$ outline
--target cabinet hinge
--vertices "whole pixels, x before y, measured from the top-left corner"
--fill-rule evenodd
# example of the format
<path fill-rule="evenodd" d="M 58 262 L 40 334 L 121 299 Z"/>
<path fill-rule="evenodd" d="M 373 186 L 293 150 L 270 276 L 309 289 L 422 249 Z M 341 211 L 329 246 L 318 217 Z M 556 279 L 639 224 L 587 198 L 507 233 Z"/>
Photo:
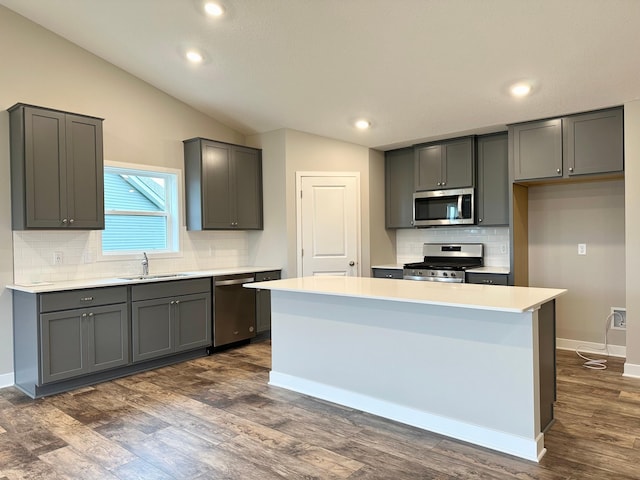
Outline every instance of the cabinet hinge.
<path fill-rule="evenodd" d="M 303 258 L 304 254 L 304 249 L 301 249 L 301 255 Z"/>
<path fill-rule="evenodd" d="M 301 189 L 300 194 L 300 198 L 304 197 L 303 196 L 303 192 Z"/>

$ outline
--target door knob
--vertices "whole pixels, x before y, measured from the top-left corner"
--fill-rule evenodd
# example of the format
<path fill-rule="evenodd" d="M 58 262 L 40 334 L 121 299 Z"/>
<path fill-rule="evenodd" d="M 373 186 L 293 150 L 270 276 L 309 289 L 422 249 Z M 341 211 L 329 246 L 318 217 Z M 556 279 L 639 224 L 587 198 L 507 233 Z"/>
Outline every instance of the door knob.
<path fill-rule="evenodd" d="M 354 266 L 355 264 L 355 262 L 354 261 L 350 261 L 349 264 L 349 266 Z"/>

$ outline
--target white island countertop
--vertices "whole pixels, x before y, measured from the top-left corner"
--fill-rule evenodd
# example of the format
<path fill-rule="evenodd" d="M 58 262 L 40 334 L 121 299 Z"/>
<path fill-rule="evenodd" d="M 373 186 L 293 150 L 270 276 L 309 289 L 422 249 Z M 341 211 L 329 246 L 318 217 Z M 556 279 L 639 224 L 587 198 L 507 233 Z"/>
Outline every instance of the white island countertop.
<path fill-rule="evenodd" d="M 363 277 L 313 276 L 248 284 L 244 287 L 291 292 L 373 299 L 485 310 L 512 312 L 523 312 L 535 309 L 545 303 L 566 293 L 565 289 L 502 286 L 458 283 L 428 282 Z"/>

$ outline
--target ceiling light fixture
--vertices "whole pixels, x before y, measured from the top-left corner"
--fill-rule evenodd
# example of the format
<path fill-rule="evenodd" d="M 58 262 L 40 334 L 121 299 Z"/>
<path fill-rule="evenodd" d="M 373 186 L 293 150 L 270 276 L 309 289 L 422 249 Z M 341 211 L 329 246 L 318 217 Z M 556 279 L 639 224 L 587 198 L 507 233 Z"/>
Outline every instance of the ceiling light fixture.
<path fill-rule="evenodd" d="M 371 124 L 368 120 L 364 119 L 360 119 L 355 122 L 355 127 L 361 130 L 365 130 L 369 128 L 371 125 Z"/>
<path fill-rule="evenodd" d="M 203 60 L 203 55 L 197 51 L 195 50 L 188 50 L 185 55 L 188 60 L 193 63 L 201 63 Z"/>
<path fill-rule="evenodd" d="M 531 93 L 532 87 L 529 83 L 520 82 L 515 84 L 511 86 L 510 91 L 513 97 L 525 97 Z"/>
<path fill-rule="evenodd" d="M 204 5 L 204 10 L 206 14 L 215 17 L 219 17 L 223 15 L 224 13 L 224 7 L 218 3 L 214 2 L 206 2 Z"/>

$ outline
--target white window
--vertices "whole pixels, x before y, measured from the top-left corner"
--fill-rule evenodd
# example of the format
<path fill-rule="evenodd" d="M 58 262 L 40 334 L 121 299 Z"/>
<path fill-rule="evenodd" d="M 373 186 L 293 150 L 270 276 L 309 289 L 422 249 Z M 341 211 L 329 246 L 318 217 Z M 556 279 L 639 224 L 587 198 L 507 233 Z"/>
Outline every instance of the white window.
<path fill-rule="evenodd" d="M 142 252 L 158 254 L 179 252 L 178 188 L 180 171 L 172 169 L 162 169 L 158 167 L 135 166 L 109 163 L 105 165 L 104 172 L 105 229 L 101 235 L 101 252 L 103 257 L 110 258 L 138 254 Z"/>

